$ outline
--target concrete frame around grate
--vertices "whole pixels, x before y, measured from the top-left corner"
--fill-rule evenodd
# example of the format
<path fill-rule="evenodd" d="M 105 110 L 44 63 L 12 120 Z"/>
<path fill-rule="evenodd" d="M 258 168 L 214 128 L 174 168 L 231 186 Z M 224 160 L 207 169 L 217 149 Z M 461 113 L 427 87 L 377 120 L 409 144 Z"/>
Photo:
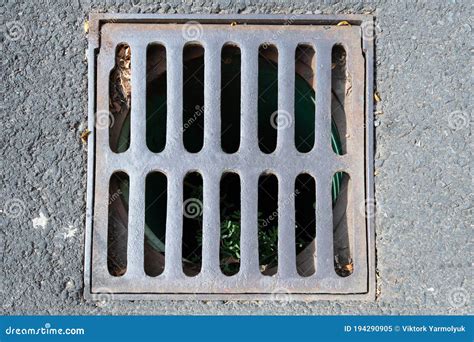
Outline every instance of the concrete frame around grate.
<path fill-rule="evenodd" d="M 345 171 L 351 176 L 351 203 L 361 205 L 373 200 L 373 41 L 361 38 L 361 25 L 372 22 L 372 16 L 358 15 L 331 16 L 305 15 L 292 17 L 260 15 L 231 16 L 211 15 L 136 15 L 94 14 L 90 19 L 88 60 L 89 64 L 89 126 L 92 132 L 88 142 L 88 176 L 85 256 L 84 295 L 89 299 L 113 298 L 118 299 L 274 299 L 276 294 L 284 293 L 301 300 L 332 299 L 375 299 L 375 257 L 373 207 L 368 204 L 366 216 L 360 214 L 360 208 L 353 205 L 348 210 L 354 273 L 346 278 L 339 277 L 334 270 L 331 193 L 330 186 L 334 172 Z M 314 149 L 304 155 L 294 149 L 294 129 L 279 129 L 277 147 L 274 153 L 266 155 L 258 149 L 256 113 L 257 104 L 258 46 L 268 41 L 277 46 L 279 54 L 278 73 L 278 109 L 293 113 L 295 49 L 299 43 L 311 44 L 316 51 L 316 112 Z M 202 29 L 198 40 L 205 48 L 205 113 L 204 148 L 195 154 L 185 151 L 182 142 L 182 85 L 182 48 L 187 42 L 182 33 L 183 24 L 189 21 L 199 22 Z M 103 122 L 108 111 L 109 95 L 109 73 L 114 66 L 115 48 L 118 43 L 128 43 L 131 48 L 132 100 L 130 149 L 118 155 L 110 150 L 107 129 L 94 129 L 96 120 Z M 153 42 L 163 43 L 167 50 L 168 100 L 166 149 L 157 155 L 149 151 L 145 143 L 146 46 Z M 144 271 L 144 192 L 146 175 L 153 170 L 163 171 L 168 177 L 168 202 L 166 240 L 167 250 L 165 257 L 165 271 L 157 277 L 148 277 Z M 226 154 L 220 148 L 220 48 L 229 41 L 238 44 L 242 54 L 241 143 L 238 153 Z M 239 273 L 231 277 L 222 274 L 219 267 L 219 178 L 228 169 L 237 172 L 241 179 L 242 199 L 241 265 Z M 297 274 L 295 261 L 294 204 L 286 199 L 294 192 L 294 178 L 301 172 L 307 172 L 316 178 L 317 219 L 315 275 L 303 278 Z M 201 273 L 194 277 L 185 277 L 181 267 L 182 210 L 182 179 L 189 170 L 197 170 L 202 174 L 204 185 L 203 261 Z M 111 175 L 118 170 L 128 173 L 130 180 L 128 255 L 127 273 L 120 277 L 109 276 L 106 259 L 108 186 Z M 273 277 L 263 276 L 259 271 L 256 233 L 258 176 L 265 171 L 273 172 L 279 179 L 279 214 L 278 273 Z M 352 102 L 346 114 L 348 135 L 347 154 L 336 156 L 330 146 L 331 80 L 331 49 L 335 43 L 343 45 L 347 53 L 347 69 L 352 78 Z M 335 26 L 344 19 L 352 26 Z"/>

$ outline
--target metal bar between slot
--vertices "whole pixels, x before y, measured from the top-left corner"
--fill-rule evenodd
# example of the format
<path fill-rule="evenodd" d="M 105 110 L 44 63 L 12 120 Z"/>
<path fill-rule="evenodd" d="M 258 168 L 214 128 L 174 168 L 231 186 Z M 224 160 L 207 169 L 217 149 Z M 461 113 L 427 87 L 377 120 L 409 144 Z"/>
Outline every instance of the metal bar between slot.
<path fill-rule="evenodd" d="M 295 45 L 285 41 L 285 44 L 278 47 L 279 52 L 278 71 L 278 106 L 277 117 L 271 119 L 278 124 L 277 151 L 281 153 L 291 153 L 295 149 L 294 130 L 294 103 L 295 81 Z"/>
<path fill-rule="evenodd" d="M 179 155 L 184 151 L 183 140 L 183 123 L 182 125 L 183 116 L 183 44 L 175 43 L 166 46 L 167 54 L 167 93 L 167 121 L 166 144 L 166 151 L 173 155 Z"/>
<path fill-rule="evenodd" d="M 165 274 L 171 278 L 178 277 L 183 274 L 182 267 L 182 247 L 183 225 L 183 178 L 181 174 L 176 174 L 176 173 L 168 177 L 169 186 L 168 195 L 167 220 L 165 250 Z"/>
<path fill-rule="evenodd" d="M 296 268 L 296 256 L 295 233 L 295 210 L 294 187 L 295 178 L 292 175 L 286 174 L 279 177 L 278 206 L 278 277 L 285 278 L 295 277 L 297 273 Z"/>
<path fill-rule="evenodd" d="M 221 175 L 210 171 L 202 173 L 203 181 L 203 201 L 202 206 L 203 218 L 202 267 L 202 272 L 210 276 L 214 276 L 219 273 L 220 229 L 219 186 Z"/>
<path fill-rule="evenodd" d="M 144 240 L 145 218 L 145 178 L 143 173 L 130 173 L 129 206 L 128 238 L 127 255 L 127 269 L 126 276 L 136 279 L 141 278 L 145 276 L 144 267 Z"/>
<path fill-rule="evenodd" d="M 241 235 L 240 239 L 241 259 L 241 268 L 240 272 L 250 277 L 252 277 L 260 274 L 259 267 L 258 238 L 258 175 L 252 172 L 242 171 L 241 176 L 242 191 L 241 192 Z"/>
<path fill-rule="evenodd" d="M 254 44 L 243 44 L 241 47 L 241 98 L 241 129 L 240 138 L 241 142 L 240 147 L 240 153 L 253 154 L 258 147 L 258 140 L 257 121 L 258 117 L 257 113 L 258 109 L 257 102 L 258 104 L 258 47 Z"/>
<path fill-rule="evenodd" d="M 131 44 L 131 125 L 131 130 L 130 134 L 131 138 L 130 142 L 133 156 L 142 156 L 143 152 L 147 150 L 146 141 L 146 45 L 138 44 Z"/>
<path fill-rule="evenodd" d="M 333 257 L 333 221 L 331 193 L 331 188 L 332 174 L 329 174 L 325 168 L 320 163 L 316 177 L 316 216 L 317 220 L 316 235 L 316 275 L 323 278 L 335 275 Z M 315 140 L 316 152 L 318 156 L 328 156 L 332 153 L 331 146 L 331 67 L 332 43 L 328 41 L 324 41 L 316 43 L 316 54 L 317 64 L 315 81 L 316 97 Z"/>
<path fill-rule="evenodd" d="M 332 152 L 331 147 L 331 65 L 332 43 L 325 41 L 316 44 L 316 76 L 314 79 L 314 87 L 316 95 L 315 112 L 315 151 L 319 158 L 322 156 L 327 156 Z"/>
<path fill-rule="evenodd" d="M 278 125 L 277 152 L 286 156 L 291 154 L 295 147 L 294 138 L 294 110 L 295 56 L 295 46 L 291 43 L 286 41 L 278 46 L 279 53 L 278 70 L 278 109 L 276 121 Z M 294 188 L 294 177 L 286 172 L 279 175 L 278 208 L 278 277 L 287 278 L 294 277 L 296 273 L 295 219 Z"/>
<path fill-rule="evenodd" d="M 221 121 L 220 117 L 221 67 L 221 46 L 217 43 L 213 42 L 205 45 L 204 58 L 204 143 L 204 149 L 207 153 L 211 153 L 214 151 L 220 151 L 220 137 Z"/>

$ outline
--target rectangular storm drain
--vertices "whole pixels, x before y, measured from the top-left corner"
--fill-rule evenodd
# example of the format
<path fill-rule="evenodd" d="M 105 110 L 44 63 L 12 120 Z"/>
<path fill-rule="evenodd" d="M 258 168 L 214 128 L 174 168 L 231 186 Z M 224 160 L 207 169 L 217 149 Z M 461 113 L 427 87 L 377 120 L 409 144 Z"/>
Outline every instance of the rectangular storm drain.
<path fill-rule="evenodd" d="M 372 17 L 356 15 L 336 16 L 295 15 L 291 17 L 250 15 L 241 16 L 121 15 L 91 15 L 89 38 L 89 116 L 87 225 L 85 259 L 85 298 L 149 299 L 279 299 L 281 294 L 304 300 L 329 298 L 373 299 L 375 295 L 374 252 L 373 197 L 373 66 Z"/>

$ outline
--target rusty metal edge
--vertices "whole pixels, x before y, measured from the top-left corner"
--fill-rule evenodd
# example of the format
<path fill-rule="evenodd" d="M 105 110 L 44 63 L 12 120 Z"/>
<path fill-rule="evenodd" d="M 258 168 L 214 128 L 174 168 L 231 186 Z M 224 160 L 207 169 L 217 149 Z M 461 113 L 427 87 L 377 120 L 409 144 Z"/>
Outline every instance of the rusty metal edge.
<path fill-rule="evenodd" d="M 360 25 L 363 21 L 372 20 L 373 16 L 369 14 L 341 14 L 337 15 L 321 14 L 233 14 L 140 14 L 118 13 L 90 13 L 89 17 L 90 21 L 99 21 L 130 22 L 151 23 L 149 22 L 170 23 L 175 23 L 184 22 L 192 20 L 200 21 L 202 23 L 229 23 L 233 22 L 245 24 L 245 23 L 260 24 L 280 24 L 290 20 L 300 24 L 327 25 L 332 25 L 344 20 L 354 25 Z"/>
<path fill-rule="evenodd" d="M 375 201 L 374 165 L 375 147 L 374 124 L 374 75 L 375 71 L 374 48 L 374 44 L 375 36 L 371 40 L 362 39 L 362 49 L 365 55 L 366 74 L 366 104 L 365 108 L 366 112 L 366 146 L 365 150 L 366 156 L 366 200 L 371 201 Z M 375 224 L 375 206 L 368 205 L 366 224 L 367 232 L 367 247 L 368 283 L 368 298 L 372 300 L 377 300 L 376 287 L 376 247 Z M 365 22 L 374 25 L 375 18 L 366 18 Z"/>
<path fill-rule="evenodd" d="M 87 57 L 88 67 L 88 122 L 87 127 L 91 132 L 87 139 L 87 178 L 86 201 L 86 230 L 84 236 L 84 285 L 83 292 L 84 298 L 89 297 L 91 290 L 91 267 L 92 245 L 93 217 L 94 189 L 95 151 L 95 109 L 96 87 L 96 51 L 99 46 L 99 23 L 96 19 L 89 22 L 89 32 L 87 33 L 88 41 Z"/>
<path fill-rule="evenodd" d="M 373 15 L 357 14 L 329 15 L 263 15 L 259 14 L 237 15 L 211 15 L 191 14 L 187 15 L 131 14 L 91 13 L 89 17 L 88 48 L 88 127 L 93 129 L 88 140 L 87 173 L 86 225 L 84 257 L 84 283 L 83 296 L 85 300 L 99 300 L 103 294 L 92 292 L 91 283 L 91 260 L 92 250 L 93 208 L 95 152 L 95 133 L 93 128 L 95 124 L 96 64 L 96 51 L 100 45 L 100 28 L 103 23 L 111 22 L 118 23 L 176 23 L 194 20 L 204 23 L 230 23 L 235 22 L 239 24 L 281 24 L 292 20 L 292 24 L 334 25 L 344 20 L 355 26 L 359 26 L 364 22 L 373 22 Z M 374 138 L 373 115 L 374 50 L 373 41 L 362 40 L 362 48 L 365 54 L 366 76 L 366 178 L 366 199 L 374 199 Z M 292 299 L 305 301 L 326 300 L 361 300 L 372 301 L 376 299 L 376 279 L 375 275 L 376 267 L 375 224 L 373 208 L 370 207 L 366 224 L 367 232 L 367 241 L 368 289 L 367 293 L 341 294 L 291 294 Z M 270 300 L 274 299 L 272 294 L 150 294 L 114 293 L 109 295 L 118 300 L 156 299 L 165 300 Z"/>
<path fill-rule="evenodd" d="M 310 302 L 322 300 L 359 301 L 373 301 L 374 297 L 371 293 L 337 294 L 309 294 L 277 293 L 235 294 L 195 294 L 191 293 L 181 294 L 163 293 L 159 294 L 149 293 L 88 293 L 83 297 L 89 301 L 103 301 L 126 300 L 130 301 L 145 300 L 198 300 L 209 301 L 213 300 L 234 301 L 246 301 L 250 302 L 257 301 L 267 301 L 284 302 L 297 301 Z"/>

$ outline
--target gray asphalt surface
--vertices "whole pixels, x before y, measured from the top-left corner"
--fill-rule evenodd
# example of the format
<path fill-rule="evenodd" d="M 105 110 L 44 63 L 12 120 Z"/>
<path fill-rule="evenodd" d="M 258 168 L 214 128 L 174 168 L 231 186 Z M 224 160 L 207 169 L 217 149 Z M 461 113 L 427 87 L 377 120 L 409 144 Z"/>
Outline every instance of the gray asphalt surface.
<path fill-rule="evenodd" d="M 245 1 L 175 1 L 154 5 L 149 1 L 109 1 L 95 2 L 74 0 L 62 3 L 49 1 L 3 1 L 0 5 L 2 62 L 0 160 L 0 302 L 2 314 L 464 314 L 472 311 L 470 296 L 472 289 L 472 160 L 471 149 L 472 18 L 470 1 L 352 1 L 311 3 L 300 1 L 271 2 Z M 82 25 L 90 12 L 229 13 L 374 13 L 377 21 L 376 57 L 376 86 L 383 101 L 377 104 L 376 141 L 377 259 L 379 298 L 374 302 L 344 301 L 294 302 L 282 303 L 173 301 L 87 302 L 82 298 L 86 175 L 86 150 L 78 137 L 87 123 L 87 64 L 85 57 L 87 41 Z"/>

